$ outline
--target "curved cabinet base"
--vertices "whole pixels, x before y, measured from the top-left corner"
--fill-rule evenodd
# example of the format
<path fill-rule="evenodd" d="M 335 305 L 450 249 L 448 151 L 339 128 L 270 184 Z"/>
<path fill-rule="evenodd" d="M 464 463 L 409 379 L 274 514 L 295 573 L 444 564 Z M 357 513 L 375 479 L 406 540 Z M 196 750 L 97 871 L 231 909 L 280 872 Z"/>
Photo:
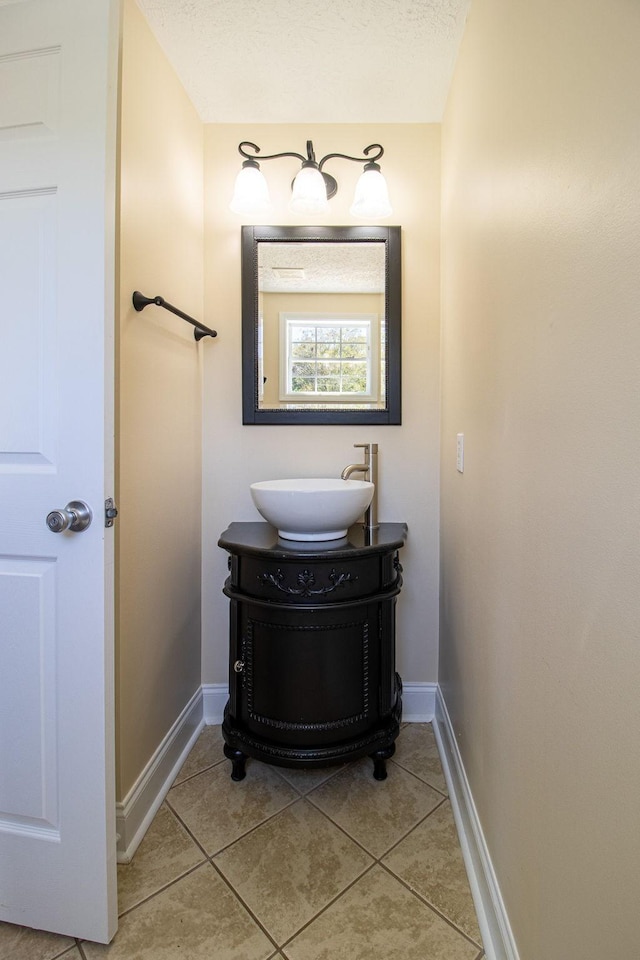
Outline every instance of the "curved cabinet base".
<path fill-rule="evenodd" d="M 395 751 L 395 741 L 399 733 L 402 710 L 401 685 L 400 676 L 396 674 L 396 702 L 390 717 L 377 722 L 375 728 L 355 737 L 333 744 L 294 746 L 265 740 L 242 728 L 230 715 L 230 704 L 226 705 L 222 727 L 225 756 L 232 761 L 231 777 L 235 782 L 245 778 L 245 761 L 249 757 L 275 765 L 293 768 L 316 768 L 340 764 L 370 755 L 374 764 L 373 777 L 378 780 L 386 779 L 386 760 L 391 758 Z"/>

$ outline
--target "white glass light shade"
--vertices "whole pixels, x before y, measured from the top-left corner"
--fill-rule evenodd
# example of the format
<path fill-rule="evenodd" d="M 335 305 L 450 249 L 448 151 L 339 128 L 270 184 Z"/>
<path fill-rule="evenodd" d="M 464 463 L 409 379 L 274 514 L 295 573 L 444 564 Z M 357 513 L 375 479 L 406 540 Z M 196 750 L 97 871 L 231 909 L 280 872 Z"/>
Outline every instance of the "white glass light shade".
<path fill-rule="evenodd" d="M 239 215 L 260 215 L 270 211 L 271 206 L 267 183 L 263 175 L 257 165 L 244 165 L 236 177 L 233 199 L 230 204 L 231 211 Z"/>
<path fill-rule="evenodd" d="M 313 166 L 303 166 L 293 182 L 292 196 L 289 206 L 290 210 L 297 213 L 322 213 L 326 211 L 328 204 L 326 187 L 324 179 L 318 168 Z"/>
<path fill-rule="evenodd" d="M 370 219 L 381 219 L 391 215 L 392 210 L 389 200 L 387 183 L 379 169 L 365 169 L 357 181 L 353 204 L 350 209 L 350 214 L 355 217 L 360 217 Z"/>

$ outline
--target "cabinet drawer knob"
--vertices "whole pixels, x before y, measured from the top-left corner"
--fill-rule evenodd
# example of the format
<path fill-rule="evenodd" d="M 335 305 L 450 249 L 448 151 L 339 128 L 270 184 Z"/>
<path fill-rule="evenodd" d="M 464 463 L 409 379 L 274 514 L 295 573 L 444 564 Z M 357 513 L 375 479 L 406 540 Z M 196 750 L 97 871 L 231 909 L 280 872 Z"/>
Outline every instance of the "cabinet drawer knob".
<path fill-rule="evenodd" d="M 245 665 L 244 661 L 240 660 L 236 660 L 233 665 L 234 671 L 239 674 L 243 672 Z"/>

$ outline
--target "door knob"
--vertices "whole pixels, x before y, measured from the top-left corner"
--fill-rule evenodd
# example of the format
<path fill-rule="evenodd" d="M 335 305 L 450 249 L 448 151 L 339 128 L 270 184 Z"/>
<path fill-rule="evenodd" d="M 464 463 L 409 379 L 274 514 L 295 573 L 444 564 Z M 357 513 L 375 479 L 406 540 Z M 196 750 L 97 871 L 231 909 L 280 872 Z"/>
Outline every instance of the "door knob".
<path fill-rule="evenodd" d="M 52 511 L 46 516 L 46 523 L 51 532 L 60 533 L 68 529 L 74 532 L 81 532 L 89 526 L 92 520 L 92 512 L 89 506 L 83 501 L 70 501 L 65 508 Z"/>

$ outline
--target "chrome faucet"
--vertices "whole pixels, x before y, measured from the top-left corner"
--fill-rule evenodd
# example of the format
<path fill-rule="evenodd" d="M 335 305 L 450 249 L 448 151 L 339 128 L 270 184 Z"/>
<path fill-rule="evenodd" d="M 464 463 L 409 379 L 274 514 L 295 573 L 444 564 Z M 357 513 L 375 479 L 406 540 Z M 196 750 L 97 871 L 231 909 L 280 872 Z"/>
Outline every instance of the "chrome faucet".
<path fill-rule="evenodd" d="M 364 479 L 374 484 L 374 491 L 372 500 L 364 515 L 364 528 L 370 531 L 378 528 L 377 509 L 378 465 L 378 443 L 369 443 L 367 444 L 354 444 L 354 448 L 364 448 L 364 463 L 349 464 L 341 473 L 341 479 L 346 480 L 354 473 L 363 473 Z"/>

